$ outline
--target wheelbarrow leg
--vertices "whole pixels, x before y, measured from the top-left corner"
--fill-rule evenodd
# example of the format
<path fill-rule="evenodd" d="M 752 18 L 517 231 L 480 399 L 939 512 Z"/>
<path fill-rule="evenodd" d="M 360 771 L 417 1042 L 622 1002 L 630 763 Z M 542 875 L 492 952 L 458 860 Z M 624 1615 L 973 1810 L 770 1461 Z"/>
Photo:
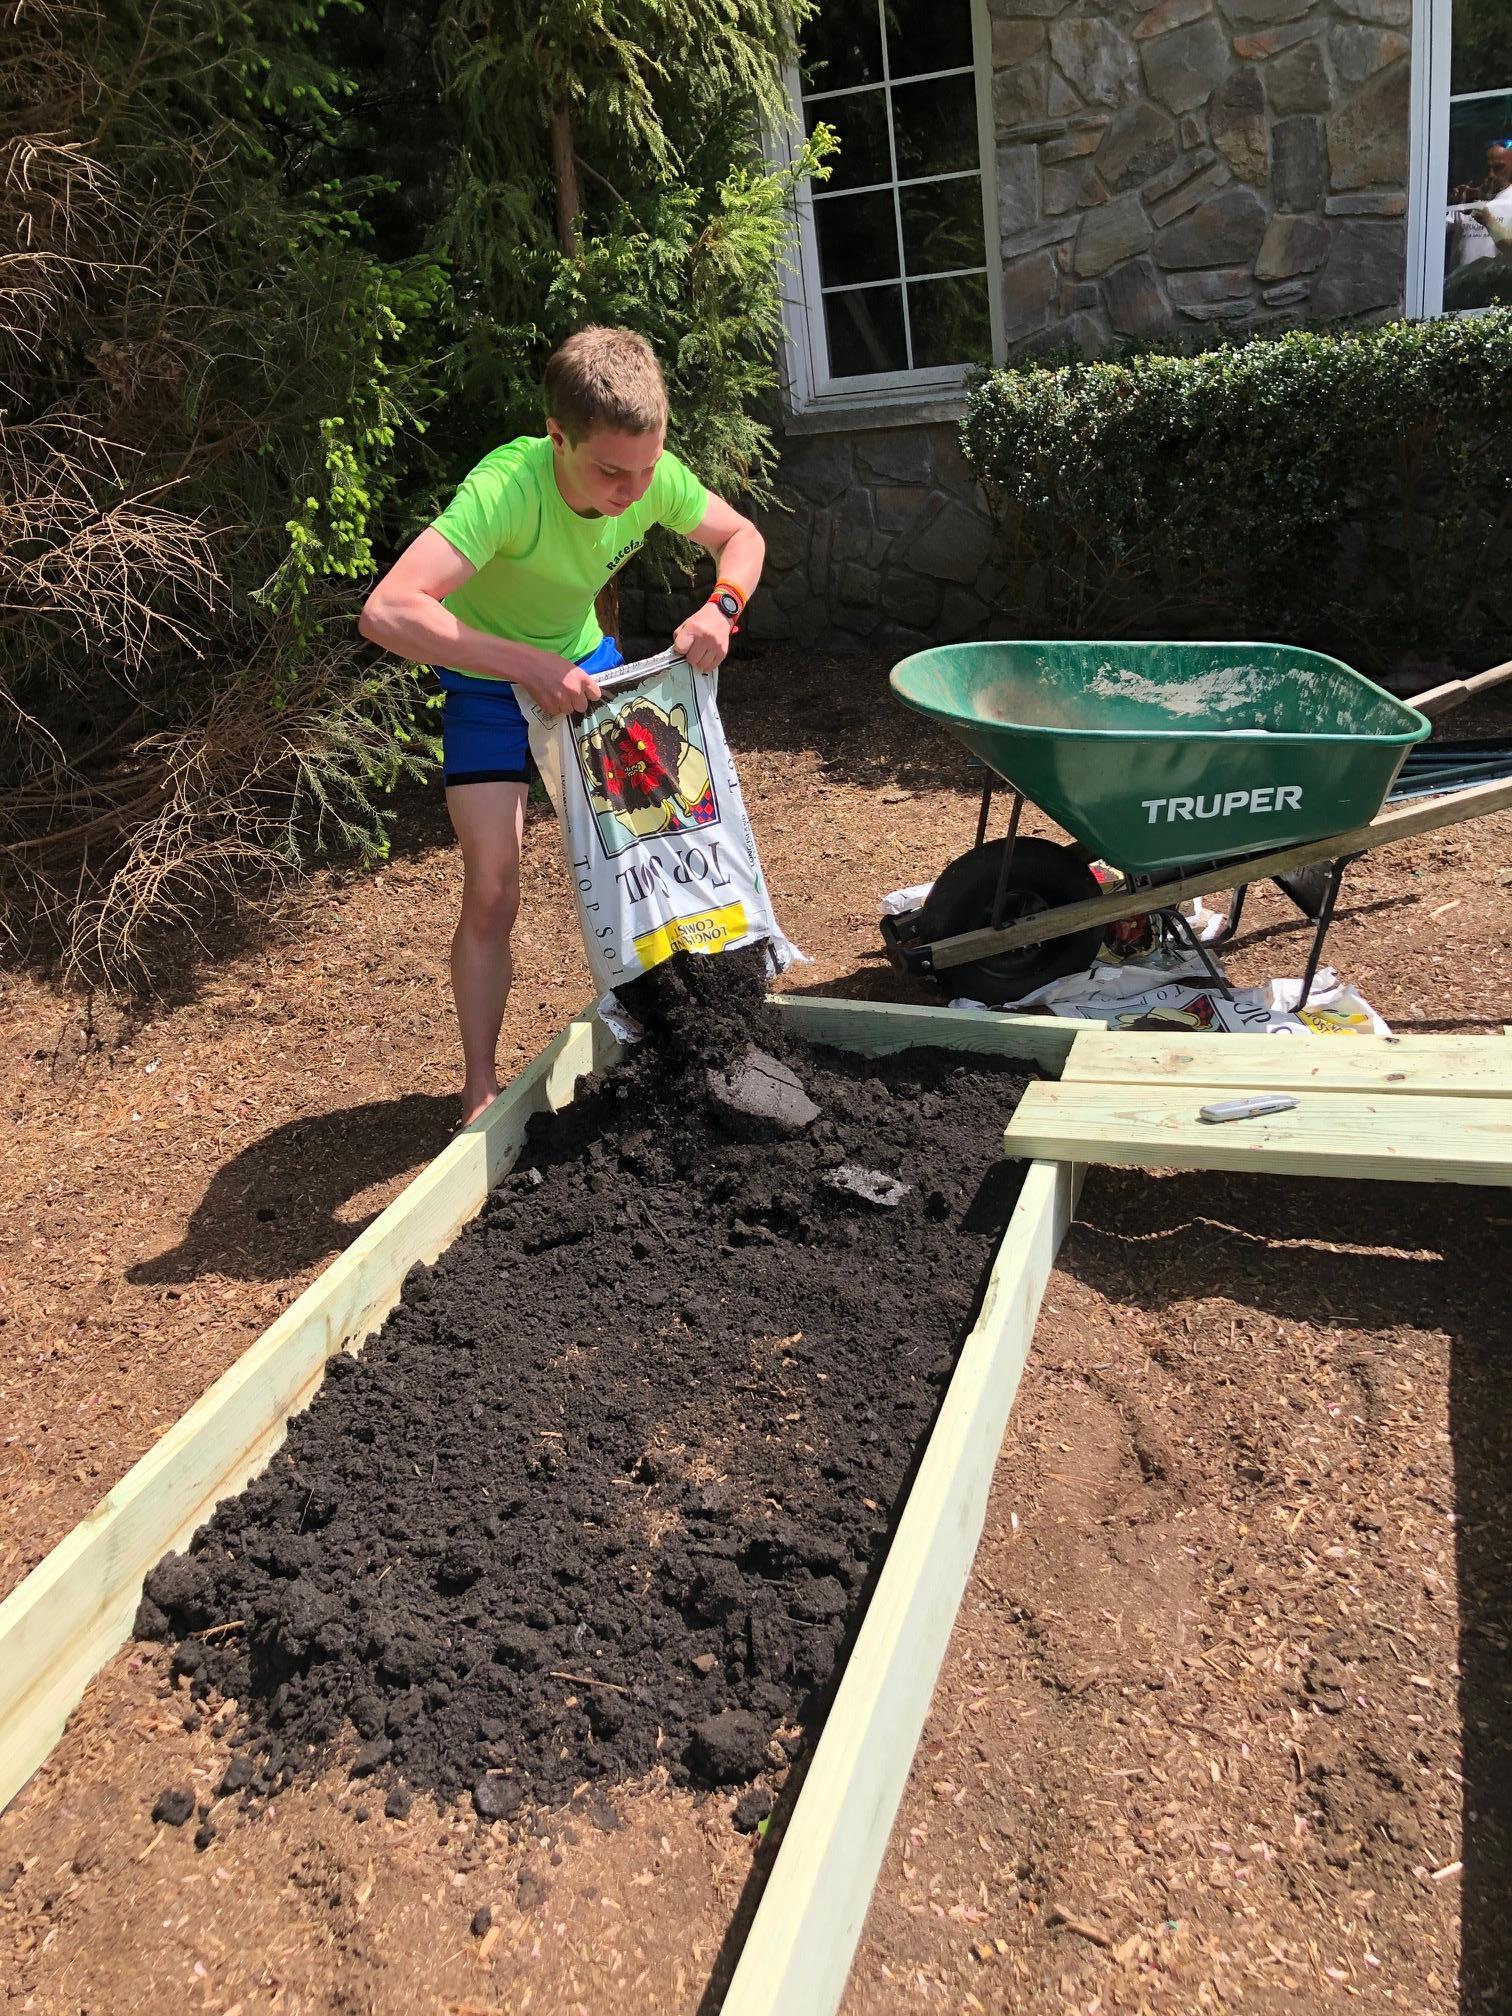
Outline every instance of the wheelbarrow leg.
<path fill-rule="evenodd" d="M 979 811 L 976 834 L 975 846 L 979 848 L 985 843 L 988 820 L 997 779 L 990 773 L 984 786 Z"/>
<path fill-rule="evenodd" d="M 1212 956 L 1206 944 L 1197 938 L 1188 920 L 1177 906 L 1154 913 L 1162 918 L 1173 936 L 1195 954 L 1203 966 L 1213 987 L 1227 1000 L 1233 1000 L 1232 985 Z"/>
<path fill-rule="evenodd" d="M 1234 898 L 1224 927 L 1215 942 L 1228 945 L 1238 934 L 1248 889 L 1250 885 L 1246 883 L 1238 886 L 1234 893 Z"/>
<path fill-rule="evenodd" d="M 1008 830 L 1003 846 L 1003 851 L 991 914 L 991 928 L 997 929 L 1001 924 L 1013 854 L 1024 801 L 1021 793 L 1015 791 Z"/>
<path fill-rule="evenodd" d="M 1304 975 L 1298 1008 L 1305 1008 L 1320 964 L 1326 938 L 1332 919 L 1345 871 L 1359 856 L 1353 855 L 1328 864 L 1328 881 L 1318 913 L 1313 941 Z"/>

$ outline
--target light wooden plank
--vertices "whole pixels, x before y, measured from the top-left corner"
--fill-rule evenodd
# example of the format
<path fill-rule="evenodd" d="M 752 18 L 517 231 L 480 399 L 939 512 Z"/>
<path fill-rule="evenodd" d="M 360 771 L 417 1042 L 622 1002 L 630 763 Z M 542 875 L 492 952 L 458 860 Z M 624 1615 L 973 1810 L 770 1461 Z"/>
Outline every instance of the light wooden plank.
<path fill-rule="evenodd" d="M 1088 1027 L 1078 1036 L 1062 1072 L 1063 1082 L 1144 1083 L 1180 1082 L 1184 1086 L 1228 1087 L 1237 1090 L 1368 1090 L 1384 1095 L 1512 1098 L 1512 1045 L 1484 1035 L 1361 1036 L 1210 1034 L 1184 1040 L 1166 1035 Z"/>
<path fill-rule="evenodd" d="M 1381 813 L 1373 822 L 1317 842 L 1194 871 L 1132 893 L 1126 890 L 1061 907 L 1052 914 L 1056 938 L 1095 925 L 1103 925 L 1236 887 L 1239 882 L 1266 880 L 1318 862 L 1339 859 L 1512 805 L 1512 781 L 1498 781 L 1432 799 L 1414 802 Z M 934 968 L 941 972 L 991 953 L 1044 942 L 1047 919 L 1042 916 L 1016 926 L 995 930 L 984 928 L 934 942 L 930 950 Z"/>
<path fill-rule="evenodd" d="M 1064 1018 L 910 1004 L 882 1003 L 780 994 L 770 996 L 794 1034 L 807 1042 L 831 1045 L 875 1057 L 912 1047 L 935 1046 L 1030 1061 L 1051 1072 L 1059 1072 L 1081 1026 Z"/>
<path fill-rule="evenodd" d="M 1216 1126 L 1201 1121 L 1197 1111 L 1205 1101 L 1202 1087 L 1035 1082 L 1028 1087 L 1004 1135 L 1009 1154 L 1132 1166 L 1512 1186 L 1512 1106 L 1505 1099 L 1401 1097 L 1342 1091 L 1308 1092 L 1287 1112 Z"/>
<path fill-rule="evenodd" d="M 288 1420 L 313 1398 L 329 1356 L 370 1336 L 391 1309 L 410 1267 L 439 1255 L 515 1160 L 532 1113 L 569 1102 L 578 1076 L 607 1062 L 616 1047 L 601 1023 L 574 1021 L 478 1119 L 454 1140 L 155 1445 L 0 1607 L 0 1808 L 46 1756 L 90 1679 L 128 1637 L 144 1576 L 167 1550 L 182 1546 L 218 1503 L 262 1470 L 284 1438 Z"/>
<path fill-rule="evenodd" d="M 992 1269 L 982 1311 L 964 1347 L 722 2008 L 722 2016 L 829 2016 L 838 2006 L 981 1533 L 993 1474 L 1053 1260 L 1072 1216 L 1080 1175 L 1068 1167 L 1032 1165 Z"/>

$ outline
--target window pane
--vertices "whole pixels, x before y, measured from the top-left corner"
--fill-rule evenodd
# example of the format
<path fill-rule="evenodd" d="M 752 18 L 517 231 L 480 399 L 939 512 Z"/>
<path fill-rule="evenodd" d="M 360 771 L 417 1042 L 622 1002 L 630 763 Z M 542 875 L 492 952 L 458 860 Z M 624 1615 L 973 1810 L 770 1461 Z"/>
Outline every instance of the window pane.
<path fill-rule="evenodd" d="M 980 167 L 974 78 L 970 74 L 898 87 L 892 94 L 899 178 L 903 179 Z"/>
<path fill-rule="evenodd" d="M 885 94 L 881 88 L 811 104 L 806 109 L 806 126 L 809 133 L 820 119 L 832 126 L 840 137 L 840 152 L 831 158 L 832 173 L 829 182 L 816 185 L 816 195 L 826 191 L 858 187 L 892 180 L 887 130 Z"/>
<path fill-rule="evenodd" d="M 881 287 L 825 296 L 825 317 L 832 376 L 842 377 L 906 371 L 907 359 L 900 288 Z"/>
<path fill-rule="evenodd" d="M 1446 218 L 1444 308 L 1451 311 L 1512 301 L 1512 88 L 1494 95 L 1450 105 L 1449 206 Z"/>
<path fill-rule="evenodd" d="M 877 81 L 882 77 L 880 18 L 877 0 L 825 0 L 815 18 L 806 23 L 801 32 L 803 89 L 807 94 Z"/>
<path fill-rule="evenodd" d="M 855 196 L 843 196 L 814 204 L 814 212 L 822 283 L 827 287 L 875 281 L 896 276 L 899 271 L 894 199 L 890 190 Z"/>
<path fill-rule="evenodd" d="M 991 361 L 991 333 L 986 274 L 911 284 L 908 291 L 915 368 Z"/>
<path fill-rule="evenodd" d="M 905 271 L 910 275 L 952 271 L 984 265 L 986 257 L 983 211 L 979 176 L 906 187 L 900 191 Z"/>
<path fill-rule="evenodd" d="M 887 0 L 886 12 L 889 73 L 894 80 L 911 75 L 970 65 L 973 60 L 970 0 L 930 0 Z"/>
<path fill-rule="evenodd" d="M 1512 11 L 1505 0 L 1454 0 L 1452 26 L 1451 93 L 1463 93 L 1496 90 L 1512 84 Z"/>

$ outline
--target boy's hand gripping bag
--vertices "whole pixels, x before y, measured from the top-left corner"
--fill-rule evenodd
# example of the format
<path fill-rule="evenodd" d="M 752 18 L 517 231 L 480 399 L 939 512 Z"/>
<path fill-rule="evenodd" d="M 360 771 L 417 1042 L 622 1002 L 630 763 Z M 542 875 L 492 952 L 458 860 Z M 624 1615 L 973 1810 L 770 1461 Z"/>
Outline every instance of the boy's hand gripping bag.
<path fill-rule="evenodd" d="M 674 651 L 599 676 L 603 700 L 585 715 L 549 716 L 517 687 L 535 761 L 557 815 L 584 943 L 595 984 L 606 994 L 680 950 L 707 954 L 765 942 L 774 972 L 801 958 L 775 920 L 736 773 L 717 710 L 717 674 L 696 674 Z"/>

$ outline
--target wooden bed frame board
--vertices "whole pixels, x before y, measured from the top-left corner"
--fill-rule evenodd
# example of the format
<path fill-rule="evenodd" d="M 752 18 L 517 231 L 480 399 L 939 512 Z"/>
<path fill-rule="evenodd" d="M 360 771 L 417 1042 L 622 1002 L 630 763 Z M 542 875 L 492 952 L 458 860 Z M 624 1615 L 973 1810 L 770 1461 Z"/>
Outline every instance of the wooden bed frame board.
<path fill-rule="evenodd" d="M 1388 1096 L 1362 1088 L 1300 1091 L 1294 1109 L 1226 1124 L 1205 1124 L 1198 1112 L 1218 1088 L 1183 1081 L 1111 1083 L 1069 1078 L 1059 1083 L 1031 1083 L 1005 1133 L 1005 1152 L 1023 1157 L 1151 1168 L 1240 1171 L 1260 1174 L 1512 1186 L 1512 1103 L 1501 1097 Z"/>
<path fill-rule="evenodd" d="M 887 1055 L 906 1048 L 936 1045 L 967 1052 L 1023 1059 L 1059 1076 L 1085 1023 L 1052 1015 L 1025 1015 L 992 1010 L 875 1002 L 786 994 L 770 998 L 801 1040 L 816 1044 L 828 1044 L 864 1055 Z"/>
<path fill-rule="evenodd" d="M 1433 1034 L 1396 1036 L 1298 1037 L 1240 1033 L 1201 1034 L 1191 1039 L 1085 1025 L 1063 1071 L 1063 1081 L 1230 1088 L 1234 1091 L 1352 1091 L 1389 1096 L 1512 1098 L 1512 1045 L 1483 1034 Z"/>

